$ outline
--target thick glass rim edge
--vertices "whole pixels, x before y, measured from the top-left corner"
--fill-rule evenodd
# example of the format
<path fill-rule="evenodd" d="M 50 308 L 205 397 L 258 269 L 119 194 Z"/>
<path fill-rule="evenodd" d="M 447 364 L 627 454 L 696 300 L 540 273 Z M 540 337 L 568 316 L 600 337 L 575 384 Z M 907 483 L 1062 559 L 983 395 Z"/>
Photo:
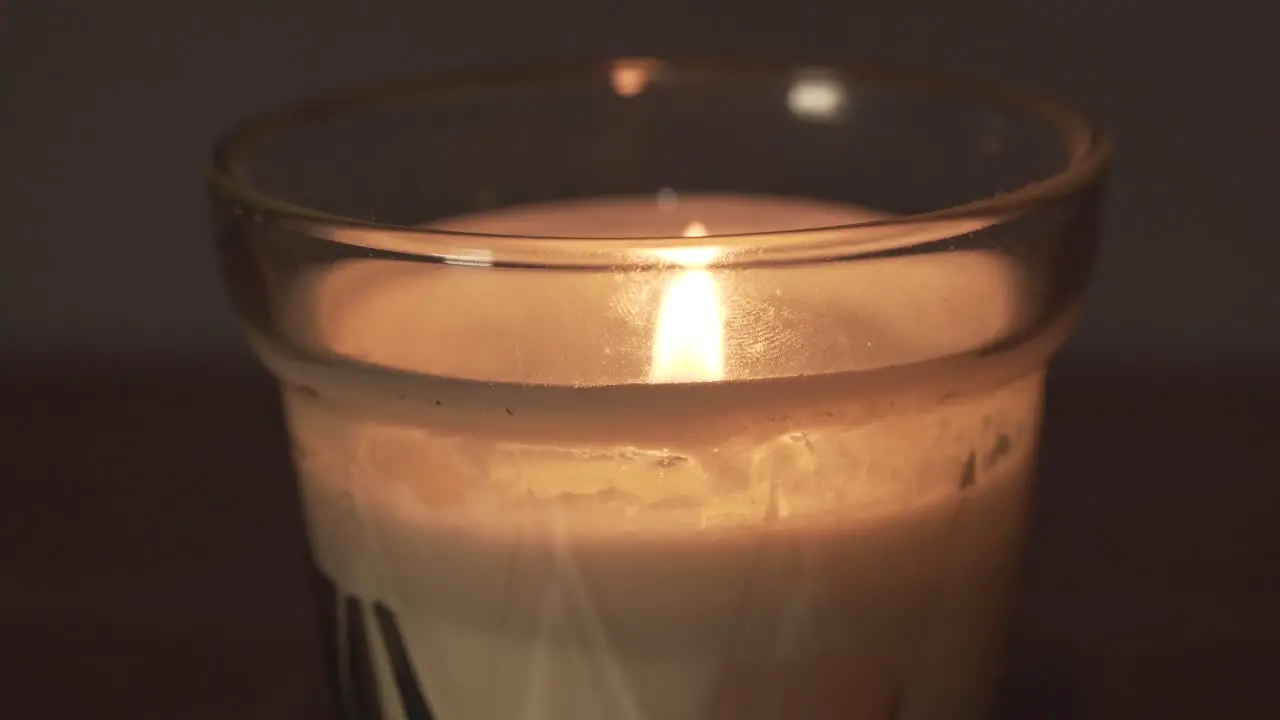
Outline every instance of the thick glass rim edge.
<path fill-rule="evenodd" d="M 798 58 L 739 58 L 724 56 L 666 56 L 649 58 L 619 57 L 503 68 L 439 71 L 305 100 L 241 122 L 217 139 L 206 179 L 212 193 L 255 221 L 281 225 L 295 232 L 335 242 L 400 255 L 447 262 L 473 256 L 476 249 L 488 250 L 490 265 L 556 265 L 556 257 L 573 266 L 617 264 L 620 252 L 704 246 L 728 239 L 759 261 L 776 250 L 790 256 L 801 250 L 826 254 L 865 255 L 911 246 L 925 236 L 929 245 L 940 239 L 937 229 L 952 237 L 986 227 L 1071 196 L 1097 183 L 1110 165 L 1111 145 L 1105 133 L 1085 114 L 1053 98 L 992 81 L 963 75 L 877 65 L 863 62 Z M 242 174 L 243 155 L 258 140 L 310 119 L 402 97 L 439 95 L 462 90 L 560 80 L 597 80 L 619 61 L 647 60 L 680 70 L 736 75 L 817 69 L 838 72 L 842 77 L 922 91 L 958 95 L 1039 118 L 1059 134 L 1069 159 L 1060 171 L 1008 192 L 936 210 L 834 226 L 697 237 L 566 237 L 496 234 L 386 223 L 343 216 L 292 203 L 260 190 Z M 592 258 L 583 240 L 597 246 Z"/>

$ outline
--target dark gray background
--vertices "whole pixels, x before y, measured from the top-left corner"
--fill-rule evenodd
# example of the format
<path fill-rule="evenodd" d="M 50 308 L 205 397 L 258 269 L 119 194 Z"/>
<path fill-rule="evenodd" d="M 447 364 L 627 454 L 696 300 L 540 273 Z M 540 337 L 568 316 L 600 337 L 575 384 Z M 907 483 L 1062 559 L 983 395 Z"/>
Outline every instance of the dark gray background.
<path fill-rule="evenodd" d="M 316 92 L 441 66 L 603 53 L 814 48 L 881 60 L 980 73 L 1064 97 L 1086 108 L 1113 132 L 1118 148 L 1103 254 L 1081 334 L 1068 352 L 1068 365 L 1181 366 L 1208 360 L 1224 367 L 1265 367 L 1280 354 L 1280 297 L 1273 277 L 1280 260 L 1276 234 L 1280 60 L 1274 33 L 1280 26 L 1280 4 L 1270 0 L 1184 3 L 1109 0 L 957 2 L 842 2 L 815 0 L 722 3 L 650 2 L 400 2 L 390 6 L 325 1 L 273 3 L 237 0 L 198 4 L 131 0 L 100 3 L 7 2 L 0 30 L 0 224 L 4 233 L 0 310 L 0 351 L 26 356 L 223 357 L 242 363 L 247 357 L 220 291 L 209 246 L 201 178 L 212 137 L 240 117 Z"/>

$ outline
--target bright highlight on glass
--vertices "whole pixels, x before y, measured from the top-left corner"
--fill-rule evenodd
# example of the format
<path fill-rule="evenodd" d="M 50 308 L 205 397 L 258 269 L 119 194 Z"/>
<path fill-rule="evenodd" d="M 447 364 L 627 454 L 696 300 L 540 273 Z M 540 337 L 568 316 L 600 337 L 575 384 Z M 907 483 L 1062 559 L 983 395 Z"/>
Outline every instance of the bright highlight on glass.
<path fill-rule="evenodd" d="M 787 105 L 791 112 L 798 117 L 809 120 L 828 121 L 835 119 L 846 107 L 848 100 L 846 89 L 842 79 L 826 73 L 806 73 L 796 78 L 789 87 L 787 95 Z"/>

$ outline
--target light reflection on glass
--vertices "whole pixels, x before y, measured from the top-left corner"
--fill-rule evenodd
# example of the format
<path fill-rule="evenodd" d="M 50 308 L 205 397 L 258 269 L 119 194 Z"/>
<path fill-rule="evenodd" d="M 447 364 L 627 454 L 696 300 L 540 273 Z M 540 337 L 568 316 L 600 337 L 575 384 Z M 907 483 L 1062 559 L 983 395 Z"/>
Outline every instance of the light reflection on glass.
<path fill-rule="evenodd" d="M 787 98 L 787 107 L 792 114 L 799 118 L 810 121 L 829 122 L 840 118 L 848 105 L 848 96 L 846 88 L 841 79 L 827 72 L 819 71 L 809 71 L 802 74 L 793 80 L 788 89 Z"/>

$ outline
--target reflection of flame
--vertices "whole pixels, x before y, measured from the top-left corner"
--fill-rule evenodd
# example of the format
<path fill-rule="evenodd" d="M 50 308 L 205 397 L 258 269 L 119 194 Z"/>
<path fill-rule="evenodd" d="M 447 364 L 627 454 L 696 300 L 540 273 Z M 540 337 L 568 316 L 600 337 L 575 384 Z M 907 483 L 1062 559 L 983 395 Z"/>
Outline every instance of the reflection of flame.
<path fill-rule="evenodd" d="M 610 70 L 610 82 L 616 94 L 622 97 L 633 97 L 640 94 L 645 88 L 652 77 L 656 64 L 655 60 L 647 58 L 629 58 L 615 61 Z"/>
<path fill-rule="evenodd" d="M 788 109 L 799 118 L 814 121 L 829 121 L 839 118 L 847 102 L 847 92 L 844 84 L 839 77 L 821 73 L 804 74 L 795 79 L 788 89 L 787 102 Z"/>
<path fill-rule="evenodd" d="M 674 210 L 677 206 L 679 200 L 678 195 L 674 189 L 667 187 L 663 187 L 656 193 L 656 200 L 659 210 L 666 212 Z"/>
<path fill-rule="evenodd" d="M 696 220 L 689 223 L 683 230 L 682 235 L 689 238 L 696 237 L 705 237 L 708 235 L 708 231 L 704 224 Z"/>
<path fill-rule="evenodd" d="M 669 259 L 690 268 L 676 275 L 664 290 L 658 313 L 653 346 L 650 379 L 656 382 L 683 382 L 717 380 L 724 378 L 724 318 L 715 277 L 704 267 L 716 258 L 716 248 L 692 248 L 671 253 Z M 701 237 L 707 235 L 707 230 L 701 222 L 693 221 L 684 229 L 684 237 Z"/>

